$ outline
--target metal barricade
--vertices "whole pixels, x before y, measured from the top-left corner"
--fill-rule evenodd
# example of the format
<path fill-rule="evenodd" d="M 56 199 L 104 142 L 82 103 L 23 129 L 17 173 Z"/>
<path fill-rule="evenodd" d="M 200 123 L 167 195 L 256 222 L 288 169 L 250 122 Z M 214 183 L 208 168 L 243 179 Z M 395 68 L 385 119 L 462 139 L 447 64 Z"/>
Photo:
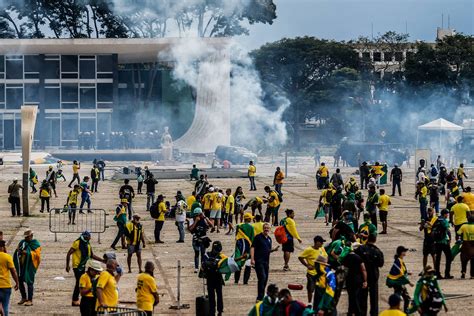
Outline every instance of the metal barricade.
<path fill-rule="evenodd" d="M 70 221 L 69 216 L 70 210 L 66 209 L 54 208 L 50 210 L 49 219 L 49 231 L 55 234 L 55 243 L 57 240 L 57 233 L 80 233 L 86 230 L 90 232 L 98 235 L 98 241 L 100 244 L 100 234 L 105 232 L 106 228 L 108 228 L 106 218 L 108 215 L 104 209 L 89 209 L 92 212 L 88 212 L 88 209 L 81 209 L 77 208 L 76 211 L 74 224 Z"/>
<path fill-rule="evenodd" d="M 100 315 L 129 316 L 146 316 L 146 312 L 131 308 L 119 307 L 98 307 L 97 314 Z"/>

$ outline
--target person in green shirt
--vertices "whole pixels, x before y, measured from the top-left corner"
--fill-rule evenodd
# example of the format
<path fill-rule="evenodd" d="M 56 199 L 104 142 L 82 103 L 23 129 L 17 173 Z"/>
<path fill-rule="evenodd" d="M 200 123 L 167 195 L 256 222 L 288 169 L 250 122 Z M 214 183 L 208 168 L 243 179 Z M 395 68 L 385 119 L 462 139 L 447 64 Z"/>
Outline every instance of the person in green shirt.
<path fill-rule="evenodd" d="M 197 168 L 195 164 L 193 164 L 193 167 L 191 171 L 190 177 L 190 181 L 195 180 L 199 180 L 199 173 L 200 169 Z"/>
<path fill-rule="evenodd" d="M 267 288 L 266 294 L 262 301 L 258 301 L 253 307 L 248 314 L 248 316 L 273 316 L 278 309 L 277 300 L 279 289 L 275 284 L 270 284 Z"/>
<path fill-rule="evenodd" d="M 444 279 L 451 279 L 454 277 L 450 275 L 451 264 L 452 260 L 452 255 L 450 245 L 450 237 L 448 233 L 450 226 L 448 221 L 449 215 L 449 210 L 443 209 L 440 216 L 433 226 L 432 232 L 435 243 L 435 268 L 438 279 L 443 279 L 440 273 L 441 254 L 444 253 L 446 258 L 445 273 Z"/>
<path fill-rule="evenodd" d="M 115 223 L 116 222 L 118 229 L 117 235 L 111 246 L 112 249 L 117 250 L 115 247 L 119 240 L 121 240 L 122 244 L 122 249 L 127 249 L 125 244 L 125 240 L 126 230 L 125 226 L 127 222 L 127 213 L 128 199 L 124 198 L 122 200 L 121 198 L 121 203 L 117 206 L 114 218 Z"/>
<path fill-rule="evenodd" d="M 372 223 L 371 219 L 371 215 L 368 213 L 364 213 L 363 218 L 364 216 L 364 223 L 363 223 L 359 226 L 358 233 L 359 242 L 364 245 L 367 241 L 368 237 L 370 234 L 377 235 L 377 230 L 376 226 Z"/>
<path fill-rule="evenodd" d="M 418 311 L 422 315 L 426 315 L 433 316 L 438 314 L 442 307 L 444 307 L 445 311 L 448 311 L 445 301 L 445 299 L 435 275 L 436 271 L 429 265 L 425 267 L 423 274 L 417 283 L 415 289 L 413 297 L 413 304 L 409 311 L 410 314 Z"/>

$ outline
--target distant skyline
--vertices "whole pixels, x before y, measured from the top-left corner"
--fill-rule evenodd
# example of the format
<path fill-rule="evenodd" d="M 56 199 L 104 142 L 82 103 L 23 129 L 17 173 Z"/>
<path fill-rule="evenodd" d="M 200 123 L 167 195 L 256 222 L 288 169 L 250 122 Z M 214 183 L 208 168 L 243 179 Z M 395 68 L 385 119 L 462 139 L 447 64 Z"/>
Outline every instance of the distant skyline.
<path fill-rule="evenodd" d="M 434 42 L 436 35 L 436 28 L 442 25 L 442 14 L 444 14 L 444 28 L 448 27 L 448 15 L 450 19 L 450 26 L 458 32 L 473 35 L 474 15 L 474 0 L 273 0 L 277 7 L 277 18 L 272 25 L 257 24 L 249 26 L 250 35 L 239 37 L 238 41 L 249 49 L 254 49 L 266 43 L 275 41 L 284 37 L 311 36 L 327 39 L 344 40 L 356 39 L 360 36 L 366 36 L 371 37 L 372 27 L 374 35 L 392 30 L 397 32 L 404 33 L 406 28 L 410 36 L 410 41 L 422 40 L 428 42 Z"/>

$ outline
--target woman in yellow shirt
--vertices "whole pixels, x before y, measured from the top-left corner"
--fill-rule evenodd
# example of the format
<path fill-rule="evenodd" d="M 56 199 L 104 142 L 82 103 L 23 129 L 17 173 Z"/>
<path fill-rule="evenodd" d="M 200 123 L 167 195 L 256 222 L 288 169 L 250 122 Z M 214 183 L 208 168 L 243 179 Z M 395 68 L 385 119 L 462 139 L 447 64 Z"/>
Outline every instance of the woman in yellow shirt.
<path fill-rule="evenodd" d="M 142 311 L 146 312 L 147 316 L 149 315 L 153 315 L 153 311 L 154 307 L 159 303 L 159 296 L 157 290 L 157 285 L 156 285 L 153 273 L 155 268 L 153 262 L 147 261 L 145 265 L 145 272 L 138 275 L 137 280 L 136 294 L 137 308 Z"/>

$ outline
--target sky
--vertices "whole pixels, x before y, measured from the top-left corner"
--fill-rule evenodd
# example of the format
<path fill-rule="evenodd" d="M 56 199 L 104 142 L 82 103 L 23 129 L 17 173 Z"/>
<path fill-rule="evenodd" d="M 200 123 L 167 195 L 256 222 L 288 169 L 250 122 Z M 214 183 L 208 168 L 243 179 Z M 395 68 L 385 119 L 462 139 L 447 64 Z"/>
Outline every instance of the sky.
<path fill-rule="evenodd" d="M 448 14 L 450 18 L 450 26 L 458 32 L 474 35 L 474 0 L 273 0 L 277 7 L 277 18 L 272 25 L 256 24 L 249 27 L 250 35 L 237 38 L 247 49 L 255 49 L 266 43 L 275 41 L 284 37 L 311 36 L 327 39 L 342 40 L 357 39 L 360 35 L 371 37 L 372 29 L 372 23 L 374 36 L 392 30 L 398 32 L 405 33 L 406 27 L 412 41 L 420 40 L 428 42 L 434 42 L 436 35 L 436 28 L 442 25 L 442 14 L 444 14 L 444 28 L 448 26 Z"/>

